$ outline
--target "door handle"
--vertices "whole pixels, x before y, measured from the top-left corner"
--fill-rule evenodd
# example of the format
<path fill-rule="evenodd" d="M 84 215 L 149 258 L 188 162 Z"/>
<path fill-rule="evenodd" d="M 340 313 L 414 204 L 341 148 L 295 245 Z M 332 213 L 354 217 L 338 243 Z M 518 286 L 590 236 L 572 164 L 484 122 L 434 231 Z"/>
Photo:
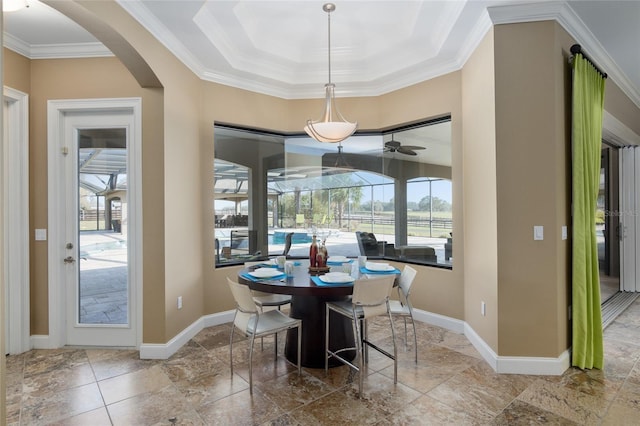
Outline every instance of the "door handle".
<path fill-rule="evenodd" d="M 75 259 L 71 256 L 66 257 L 63 261 L 66 264 L 74 263 L 75 261 Z"/>

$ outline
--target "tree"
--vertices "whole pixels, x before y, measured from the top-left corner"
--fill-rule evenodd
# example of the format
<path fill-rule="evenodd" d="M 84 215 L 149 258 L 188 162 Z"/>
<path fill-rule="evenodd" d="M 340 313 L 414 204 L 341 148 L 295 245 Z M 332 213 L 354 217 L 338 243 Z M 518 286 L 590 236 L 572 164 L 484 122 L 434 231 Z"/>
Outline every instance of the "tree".
<path fill-rule="evenodd" d="M 325 183 L 329 189 L 331 202 L 338 220 L 338 226 L 342 228 L 342 220 L 347 204 L 351 203 L 358 206 L 363 196 L 362 186 L 363 182 L 354 180 L 351 174 L 339 174 L 328 176 Z"/>
<path fill-rule="evenodd" d="M 431 210 L 431 206 L 432 196 L 425 196 L 419 201 L 418 206 L 421 211 L 430 211 L 430 210 L 442 212 L 449 212 L 453 209 L 450 203 L 437 197 L 433 197 L 433 207 Z"/>

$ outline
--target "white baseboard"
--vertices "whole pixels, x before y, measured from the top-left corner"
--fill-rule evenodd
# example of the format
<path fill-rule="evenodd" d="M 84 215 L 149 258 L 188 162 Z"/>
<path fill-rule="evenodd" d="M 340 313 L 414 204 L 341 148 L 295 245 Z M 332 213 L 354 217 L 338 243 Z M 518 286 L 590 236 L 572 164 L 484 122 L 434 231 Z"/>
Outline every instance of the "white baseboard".
<path fill-rule="evenodd" d="M 140 359 L 167 359 L 175 353 L 200 331 L 204 328 L 231 322 L 235 311 L 234 310 L 208 315 L 201 317 L 165 344 L 141 344 L 140 349 Z"/>
<path fill-rule="evenodd" d="M 493 350 L 475 331 L 469 324 L 464 321 L 420 310 L 413 310 L 414 318 L 418 321 L 443 328 L 466 336 L 482 357 L 497 373 L 512 374 L 545 375 L 562 375 L 570 365 L 569 350 L 564 351 L 558 358 L 538 357 L 518 357 L 498 356 Z"/>
<path fill-rule="evenodd" d="M 465 322 L 464 329 L 464 334 L 470 342 L 478 351 L 482 357 L 491 367 L 495 371 L 497 371 L 497 360 L 498 356 L 488 344 Z"/>
<path fill-rule="evenodd" d="M 547 357 L 521 357 L 499 356 L 491 349 L 491 347 L 465 322 L 464 334 L 479 352 L 483 358 L 497 373 L 510 374 L 545 375 L 562 375 L 570 366 L 569 350 L 564 351 L 557 358 Z"/>
<path fill-rule="evenodd" d="M 49 335 L 31 335 L 30 337 L 31 349 L 54 349 L 58 347 L 51 344 L 50 340 Z"/>
<path fill-rule="evenodd" d="M 416 320 L 424 323 L 440 327 L 459 334 L 463 334 L 464 332 L 465 323 L 464 321 L 434 313 L 417 309 L 413 309 L 413 315 Z"/>
<path fill-rule="evenodd" d="M 512 374 L 543 375 L 552 375 L 561 376 L 570 366 L 570 350 L 565 350 L 558 358 L 544 357 L 511 357 L 499 356 L 497 373 Z"/>
<path fill-rule="evenodd" d="M 464 321 L 421 310 L 416 309 L 413 311 L 415 320 L 428 324 L 440 327 L 459 334 L 464 334 L 478 351 L 482 357 L 496 373 L 513 374 L 544 375 L 562 375 L 570 365 L 570 351 L 566 350 L 558 358 L 542 357 L 518 357 L 498 356 L 484 340 Z M 204 328 L 232 322 L 235 310 L 230 310 L 201 317 L 165 344 L 140 344 L 140 359 L 167 359 L 175 353 L 200 331 Z M 48 335 L 32 335 L 31 340 L 32 349 L 53 349 Z"/>

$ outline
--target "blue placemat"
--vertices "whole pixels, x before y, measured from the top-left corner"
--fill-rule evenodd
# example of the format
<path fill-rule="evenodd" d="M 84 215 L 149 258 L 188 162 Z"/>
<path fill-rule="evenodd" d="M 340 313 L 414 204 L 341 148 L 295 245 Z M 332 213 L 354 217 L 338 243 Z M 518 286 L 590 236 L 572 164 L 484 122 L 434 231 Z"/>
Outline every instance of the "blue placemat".
<path fill-rule="evenodd" d="M 361 267 L 359 271 L 363 274 L 372 274 L 370 275 L 377 274 L 381 275 L 390 274 L 401 274 L 401 271 L 396 268 L 394 268 L 394 270 L 385 271 L 373 270 L 368 269 L 365 267 Z"/>
<path fill-rule="evenodd" d="M 255 277 L 247 273 L 241 273 L 240 276 L 248 280 L 254 281 L 255 282 L 264 281 L 268 281 L 279 280 L 286 277 L 287 276 L 283 273 L 272 277 Z"/>
<path fill-rule="evenodd" d="M 321 286 L 334 286 L 353 285 L 353 281 L 349 283 L 330 283 L 324 282 L 317 276 L 311 276 L 311 279 L 316 285 Z"/>
<path fill-rule="evenodd" d="M 264 267 L 278 268 L 278 265 L 270 262 L 265 262 L 260 264 L 257 266 Z M 292 262 L 294 266 L 299 266 L 302 264 L 298 261 L 293 261 L 295 262 Z M 290 262 L 292 261 L 288 261 L 286 262 Z"/>

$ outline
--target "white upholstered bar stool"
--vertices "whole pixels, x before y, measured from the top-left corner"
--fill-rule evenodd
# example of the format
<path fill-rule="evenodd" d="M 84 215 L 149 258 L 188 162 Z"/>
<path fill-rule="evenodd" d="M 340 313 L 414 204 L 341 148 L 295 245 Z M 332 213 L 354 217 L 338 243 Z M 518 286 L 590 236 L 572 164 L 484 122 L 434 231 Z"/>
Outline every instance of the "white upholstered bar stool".
<path fill-rule="evenodd" d="M 298 333 L 297 352 L 297 361 L 298 375 L 301 375 L 301 350 L 302 320 L 291 318 L 279 310 L 271 310 L 266 312 L 262 312 L 255 303 L 251 291 L 248 286 L 235 282 L 227 277 L 228 284 L 235 300 L 236 304 L 236 310 L 233 323 L 234 325 L 230 334 L 230 361 L 231 375 L 233 375 L 233 342 L 234 330 L 237 329 L 246 336 L 250 338 L 249 357 L 249 375 L 250 393 L 252 393 L 252 362 L 254 342 L 256 337 L 262 337 L 274 334 L 277 342 L 277 333 L 291 329 L 296 328 Z M 276 359 L 277 357 L 277 345 L 276 347 Z"/>
<path fill-rule="evenodd" d="M 391 314 L 395 316 L 399 316 L 403 318 L 404 323 L 405 345 L 405 351 L 407 348 L 407 318 L 410 318 L 413 326 L 415 358 L 415 362 L 417 363 L 417 339 L 415 323 L 413 316 L 413 308 L 410 301 L 410 290 L 417 273 L 415 269 L 406 264 L 399 278 L 399 284 L 397 288 L 398 294 L 398 300 L 389 300 Z"/>
<path fill-rule="evenodd" d="M 253 297 L 256 303 L 261 309 L 265 307 L 276 307 L 279 311 L 283 305 L 291 304 L 291 295 L 278 294 L 256 291 L 252 290 Z M 244 265 L 245 267 L 256 266 L 264 263 L 264 261 L 260 262 L 245 262 Z"/>
<path fill-rule="evenodd" d="M 264 311 L 264 307 L 275 307 L 279 310 L 281 310 L 281 307 L 291 303 L 291 296 L 287 295 L 270 293 L 251 290 L 254 300 L 261 310 Z M 246 267 L 255 266 L 266 263 L 263 260 L 258 262 L 245 262 L 244 265 Z M 277 351 L 277 340 L 276 338 L 275 346 Z M 261 339 L 261 347 L 263 347 L 263 343 Z"/>
<path fill-rule="evenodd" d="M 360 279 L 355 281 L 351 299 L 326 303 L 325 346 L 326 350 L 325 357 L 325 372 L 327 372 L 329 359 L 333 357 L 359 372 L 359 396 L 362 397 L 364 364 L 366 360 L 365 347 L 370 347 L 393 360 L 394 364 L 394 383 L 397 383 L 397 351 L 393 323 L 389 308 L 389 298 L 396 275 L 387 275 L 368 279 Z M 332 311 L 351 319 L 354 332 L 355 347 L 341 348 L 332 351 L 329 347 L 330 313 Z M 393 346 L 393 353 L 390 353 L 368 340 L 366 320 L 381 315 L 387 315 L 392 334 Z M 343 357 L 343 352 L 356 350 L 357 365 Z"/>

